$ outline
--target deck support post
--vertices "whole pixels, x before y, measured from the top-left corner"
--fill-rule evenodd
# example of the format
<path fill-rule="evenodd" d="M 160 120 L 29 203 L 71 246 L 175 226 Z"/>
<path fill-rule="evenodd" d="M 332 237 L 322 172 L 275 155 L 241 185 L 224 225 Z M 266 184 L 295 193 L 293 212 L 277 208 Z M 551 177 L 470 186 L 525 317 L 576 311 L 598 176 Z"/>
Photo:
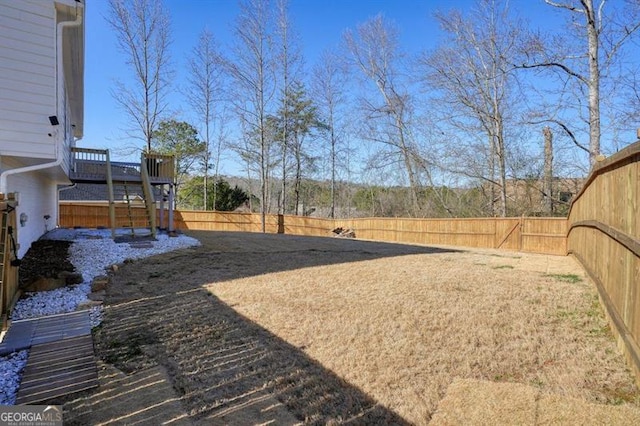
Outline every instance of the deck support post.
<path fill-rule="evenodd" d="M 165 189 L 163 184 L 160 188 L 161 190 L 160 204 L 159 221 L 159 225 L 158 225 L 160 230 L 165 230 L 166 228 L 164 227 L 165 219 L 164 220 L 165 212 Z"/>
<path fill-rule="evenodd" d="M 175 231 L 174 226 L 174 186 L 173 184 L 169 184 L 169 202 L 168 209 L 169 207 L 168 218 L 168 232 L 173 232 Z"/>

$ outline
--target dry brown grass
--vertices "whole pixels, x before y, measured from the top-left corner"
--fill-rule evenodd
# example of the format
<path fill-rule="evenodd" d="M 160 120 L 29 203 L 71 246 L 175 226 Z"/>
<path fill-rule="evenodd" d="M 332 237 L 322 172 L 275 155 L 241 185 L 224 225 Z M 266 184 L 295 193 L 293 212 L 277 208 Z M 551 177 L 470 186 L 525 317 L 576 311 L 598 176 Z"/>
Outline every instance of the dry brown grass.
<path fill-rule="evenodd" d="M 255 419 L 254 423 L 293 424 L 427 424 L 452 383 L 463 379 L 532 385 L 536 395 L 566 396 L 590 402 L 639 404 L 639 393 L 609 333 L 593 287 L 571 258 L 492 251 L 454 251 L 415 246 L 335 239 L 235 233 L 196 232 L 203 246 L 125 264 L 113 277 L 108 288 L 103 326 L 94 334 L 97 355 L 107 364 L 131 375 L 141 374 L 157 365 L 164 368 L 189 419 L 197 424 L 238 423 L 237 419 Z M 108 412 L 108 402 L 97 401 L 91 413 Z M 259 408 L 274 401 L 286 412 Z M 131 392 L 131 411 L 136 411 L 136 394 Z M 69 419 L 74 419 L 74 408 L 69 407 Z"/>
<path fill-rule="evenodd" d="M 424 424 L 429 420 L 447 388 L 457 377 L 521 383 L 535 386 L 546 392 L 602 403 L 638 402 L 638 393 L 609 333 L 592 284 L 586 280 L 573 284 L 547 275 L 541 255 L 506 255 L 488 251 L 471 251 L 462 253 L 421 254 L 305 268 L 222 282 L 207 286 L 210 291 L 234 309 L 289 343 L 299 348 L 321 364 L 413 423 Z M 564 273 L 581 274 L 571 259 L 565 257 Z M 281 259 L 286 270 L 287 256 Z"/>

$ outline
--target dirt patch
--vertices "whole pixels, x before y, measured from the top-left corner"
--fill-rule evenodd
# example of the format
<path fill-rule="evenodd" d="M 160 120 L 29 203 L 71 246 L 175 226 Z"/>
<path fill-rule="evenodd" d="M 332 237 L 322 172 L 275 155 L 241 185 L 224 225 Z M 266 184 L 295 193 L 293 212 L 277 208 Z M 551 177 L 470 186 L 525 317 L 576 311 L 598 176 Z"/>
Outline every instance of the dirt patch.
<path fill-rule="evenodd" d="M 341 239 L 234 233 L 191 232 L 203 245 L 126 264 L 113 276 L 106 295 L 104 323 L 95 334 L 96 353 L 106 364 L 133 375 L 161 366 L 191 422 L 208 424 L 228 413 L 240 413 L 270 398 L 286 409 L 296 421 L 311 424 L 343 423 L 366 424 L 427 424 L 450 384 L 457 378 L 519 383 L 534 387 L 544 394 L 567 396 L 590 402 L 639 405 L 639 393 L 607 328 L 594 288 L 571 259 L 488 251 L 464 251 Z M 559 280 L 551 274 L 576 274 L 583 280 Z M 268 410 L 261 421 L 270 421 Z"/>
<path fill-rule="evenodd" d="M 67 241 L 45 240 L 39 240 L 32 243 L 29 249 L 23 258 L 19 270 L 19 286 L 24 289 L 29 287 L 33 283 L 40 279 L 59 279 L 65 272 L 68 273 L 76 270 L 69 260 L 69 248 L 73 242 Z"/>

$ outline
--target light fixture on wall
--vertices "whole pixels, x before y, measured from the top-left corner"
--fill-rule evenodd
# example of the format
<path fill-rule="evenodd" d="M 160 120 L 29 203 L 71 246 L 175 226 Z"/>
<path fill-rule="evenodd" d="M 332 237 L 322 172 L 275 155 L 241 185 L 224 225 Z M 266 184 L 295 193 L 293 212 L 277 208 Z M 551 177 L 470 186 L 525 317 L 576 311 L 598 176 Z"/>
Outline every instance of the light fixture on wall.
<path fill-rule="evenodd" d="M 25 226 L 27 221 L 28 221 L 28 215 L 25 213 L 21 213 L 19 219 L 21 227 L 23 227 Z"/>
<path fill-rule="evenodd" d="M 56 115 L 51 115 L 53 116 L 49 116 L 50 125 L 55 126 L 59 125 L 59 121 Z"/>

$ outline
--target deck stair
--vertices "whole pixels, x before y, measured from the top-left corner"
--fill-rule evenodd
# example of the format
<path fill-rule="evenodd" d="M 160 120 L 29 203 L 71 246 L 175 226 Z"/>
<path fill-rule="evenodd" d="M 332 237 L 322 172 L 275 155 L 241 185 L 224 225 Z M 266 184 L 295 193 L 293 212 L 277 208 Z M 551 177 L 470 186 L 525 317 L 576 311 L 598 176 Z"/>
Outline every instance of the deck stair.
<path fill-rule="evenodd" d="M 156 200 L 153 193 L 163 193 L 162 189 L 154 191 L 154 187 L 159 187 L 169 186 L 169 191 L 173 191 L 174 171 L 174 160 L 172 156 L 156 154 L 143 153 L 139 163 L 129 162 L 111 162 L 108 150 L 72 148 L 72 170 L 69 177 L 73 182 L 82 183 L 96 183 L 108 185 L 110 216 L 110 225 L 114 239 L 116 228 L 125 228 L 131 231 L 132 236 L 156 236 Z"/>
<path fill-rule="evenodd" d="M 154 226 L 151 222 L 148 207 L 146 203 L 147 198 L 144 195 L 143 185 L 139 182 L 113 182 L 113 202 L 110 204 L 114 207 L 115 221 L 115 228 L 124 228 L 128 229 L 133 237 L 140 235 L 140 229 L 145 228 L 150 231 Z"/>

